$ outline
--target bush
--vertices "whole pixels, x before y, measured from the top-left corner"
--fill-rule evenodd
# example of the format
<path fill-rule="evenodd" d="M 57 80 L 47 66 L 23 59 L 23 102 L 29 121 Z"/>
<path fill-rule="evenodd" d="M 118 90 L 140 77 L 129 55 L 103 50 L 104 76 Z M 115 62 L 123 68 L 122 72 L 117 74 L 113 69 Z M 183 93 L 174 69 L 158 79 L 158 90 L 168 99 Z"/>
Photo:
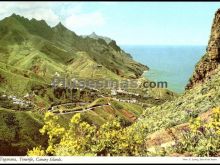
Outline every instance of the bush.
<path fill-rule="evenodd" d="M 37 147 L 30 151 L 28 151 L 28 155 L 34 156 L 46 155 L 69 156 L 118 156 L 142 156 L 148 154 L 145 145 L 145 139 L 147 131 L 147 127 L 141 123 L 136 123 L 130 127 L 122 128 L 119 121 L 115 120 L 102 125 L 100 128 L 91 125 L 81 120 L 81 117 L 79 113 L 74 115 L 71 120 L 69 127 L 67 130 L 63 128 L 57 123 L 58 117 L 53 115 L 52 113 L 47 113 L 44 117 L 45 123 L 44 127 L 39 131 L 44 134 L 48 134 L 49 138 L 47 148 L 42 149 L 41 147 Z"/>
<path fill-rule="evenodd" d="M 176 152 L 181 153 L 185 153 L 187 152 L 193 154 L 191 155 L 200 156 L 216 156 L 219 154 L 220 150 L 220 108 L 213 108 L 213 113 L 209 122 L 205 123 L 203 123 L 201 119 L 199 117 L 190 121 L 190 129 L 183 132 L 183 138 L 179 141 L 178 141 L 174 147 L 173 151 Z"/>

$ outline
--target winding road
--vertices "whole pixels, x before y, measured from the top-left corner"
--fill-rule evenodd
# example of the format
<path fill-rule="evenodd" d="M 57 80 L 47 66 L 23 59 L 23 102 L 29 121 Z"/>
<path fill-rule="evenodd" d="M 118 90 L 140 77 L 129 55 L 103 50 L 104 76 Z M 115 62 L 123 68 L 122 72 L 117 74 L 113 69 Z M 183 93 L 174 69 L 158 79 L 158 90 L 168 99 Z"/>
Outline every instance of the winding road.
<path fill-rule="evenodd" d="M 93 106 L 88 108 L 82 108 L 79 110 L 69 109 L 65 109 L 61 111 L 57 111 L 56 109 L 55 113 L 53 110 L 49 111 L 57 115 L 71 114 L 74 113 L 80 113 L 88 111 L 91 111 L 95 109 L 96 108 L 104 107 L 108 106 L 112 106 L 111 105 L 109 102 L 108 104 L 96 105 Z M 71 103 L 73 104 L 69 103 L 64 104 L 56 105 L 56 107 L 63 105 L 76 105 L 76 103 Z M 85 103 L 84 105 L 86 105 Z"/>

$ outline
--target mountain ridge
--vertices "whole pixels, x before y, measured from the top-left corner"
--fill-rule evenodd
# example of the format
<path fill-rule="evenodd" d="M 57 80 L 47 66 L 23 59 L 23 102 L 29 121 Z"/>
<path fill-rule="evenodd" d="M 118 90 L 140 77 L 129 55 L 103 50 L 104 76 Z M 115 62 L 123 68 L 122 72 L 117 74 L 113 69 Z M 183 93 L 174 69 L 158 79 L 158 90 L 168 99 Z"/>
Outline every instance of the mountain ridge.
<path fill-rule="evenodd" d="M 110 71 L 117 76 L 121 77 L 125 77 L 136 78 L 140 77 L 144 71 L 148 69 L 148 67 L 139 63 L 134 61 L 131 56 L 120 49 L 117 45 L 115 41 L 110 43 L 111 44 L 106 44 L 102 39 L 98 40 L 90 38 L 84 38 L 80 36 L 68 29 L 61 23 L 58 23 L 55 27 L 50 27 L 45 21 L 41 20 L 39 21 L 35 19 L 30 20 L 24 17 L 14 14 L 0 21 L 0 34 L 6 41 L 11 42 L 20 46 L 21 47 L 26 41 L 30 46 L 44 54 L 49 58 L 54 57 L 65 65 L 67 65 L 66 61 L 67 62 L 76 57 L 77 52 L 86 52 L 86 54 L 98 64 L 105 66 L 106 69 Z M 4 40 L 0 40 L 1 43 L 5 45 L 11 45 L 10 43 L 4 42 Z M 65 61 L 61 55 L 55 55 L 58 53 L 55 51 L 61 52 L 57 54 L 61 54 L 67 58 Z M 51 54 L 50 50 L 55 52 Z"/>
<path fill-rule="evenodd" d="M 98 40 L 99 39 L 103 39 L 108 45 L 112 40 L 112 39 L 108 37 L 104 36 L 97 35 L 95 32 L 93 32 L 89 35 L 82 35 L 83 38 L 87 37 L 92 38 Z"/>

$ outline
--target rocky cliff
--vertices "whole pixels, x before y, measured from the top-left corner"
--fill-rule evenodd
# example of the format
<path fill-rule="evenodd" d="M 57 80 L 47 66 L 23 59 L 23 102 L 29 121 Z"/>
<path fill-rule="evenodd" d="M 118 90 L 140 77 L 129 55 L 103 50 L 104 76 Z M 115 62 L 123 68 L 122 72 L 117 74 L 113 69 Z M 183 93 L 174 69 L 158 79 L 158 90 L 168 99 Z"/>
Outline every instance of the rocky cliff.
<path fill-rule="evenodd" d="M 210 41 L 209 39 L 208 45 L 206 51 L 206 53 L 196 66 L 195 70 L 192 77 L 190 78 L 189 82 L 186 87 L 186 89 L 190 89 L 196 85 L 196 84 L 201 83 L 210 78 L 210 77 L 215 71 L 218 66 L 219 66 L 220 62 L 220 10 L 219 8 L 215 14 L 215 15 L 213 23 L 211 30 Z"/>

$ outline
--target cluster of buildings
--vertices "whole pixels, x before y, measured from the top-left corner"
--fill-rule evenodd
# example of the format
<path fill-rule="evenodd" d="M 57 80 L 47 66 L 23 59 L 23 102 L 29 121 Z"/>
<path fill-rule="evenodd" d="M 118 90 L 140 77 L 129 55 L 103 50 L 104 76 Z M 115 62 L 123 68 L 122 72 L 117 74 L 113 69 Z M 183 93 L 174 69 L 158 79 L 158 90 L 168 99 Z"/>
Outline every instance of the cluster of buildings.
<path fill-rule="evenodd" d="M 125 91 L 119 88 L 120 89 L 114 90 L 115 89 L 111 90 L 111 95 L 114 96 L 118 94 L 122 94 L 129 95 L 139 96 L 139 94 Z"/>
<path fill-rule="evenodd" d="M 24 100 L 16 97 L 17 96 L 10 95 L 8 96 L 4 94 L 1 96 L 4 98 L 6 98 L 12 101 L 12 104 L 19 105 L 23 107 L 27 107 L 31 105 L 32 104 L 31 101 Z M 27 94 L 24 96 L 24 99 L 30 98 L 28 97 L 31 95 Z"/>
<path fill-rule="evenodd" d="M 122 102 L 133 103 L 137 103 L 137 100 L 133 98 L 131 100 L 129 99 L 124 99 L 112 98 L 113 100 Z"/>

